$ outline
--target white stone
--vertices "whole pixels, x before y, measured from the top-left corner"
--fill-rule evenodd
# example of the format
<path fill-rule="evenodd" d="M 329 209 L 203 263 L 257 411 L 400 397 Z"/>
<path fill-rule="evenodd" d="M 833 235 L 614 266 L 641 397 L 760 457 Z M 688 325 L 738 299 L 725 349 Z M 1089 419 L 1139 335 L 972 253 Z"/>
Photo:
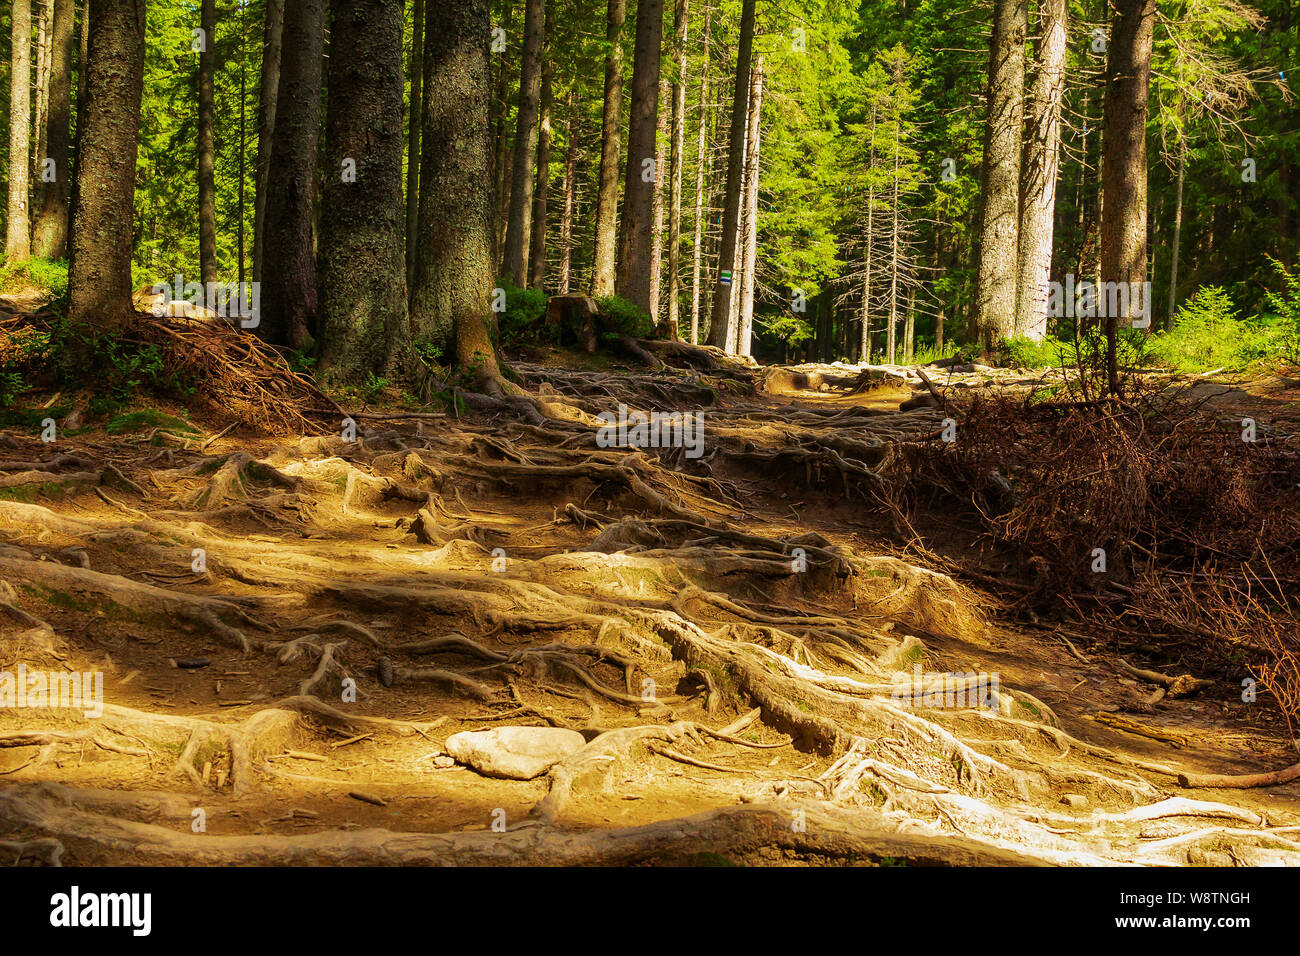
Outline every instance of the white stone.
<path fill-rule="evenodd" d="M 503 727 L 490 730 L 457 733 L 447 738 L 445 750 L 458 761 L 488 776 L 525 780 L 534 778 L 546 772 L 551 766 L 585 746 L 586 740 L 580 733 L 568 729 L 548 727 Z"/>

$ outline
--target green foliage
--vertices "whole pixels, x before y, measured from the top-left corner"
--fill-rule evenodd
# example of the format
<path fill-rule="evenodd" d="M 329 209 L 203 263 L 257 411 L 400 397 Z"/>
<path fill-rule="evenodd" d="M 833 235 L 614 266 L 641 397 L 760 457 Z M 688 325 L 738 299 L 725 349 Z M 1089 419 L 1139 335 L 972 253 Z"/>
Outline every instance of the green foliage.
<path fill-rule="evenodd" d="M 500 288 L 504 291 L 505 309 L 497 314 L 497 345 L 504 347 L 511 347 L 521 344 L 526 340 L 535 340 L 537 331 L 536 325 L 545 314 L 548 298 L 544 291 L 536 288 L 520 289 L 504 279 L 500 281 Z"/>
<path fill-rule="evenodd" d="M 45 366 L 57 387 L 70 390 L 87 389 L 93 392 L 88 407 L 92 414 L 107 414 L 114 411 L 144 387 L 159 393 L 188 397 L 197 389 L 192 381 L 167 369 L 164 353 L 158 345 L 141 343 L 120 332 L 96 333 L 79 328 L 66 320 L 59 320 L 52 329 L 44 357 Z"/>
<path fill-rule="evenodd" d="M 650 336 L 655 326 L 650 316 L 634 303 L 615 295 L 598 299 L 597 302 L 602 321 L 612 335 L 624 334 L 638 339 Z"/>
<path fill-rule="evenodd" d="M 185 433 L 198 434 L 198 430 L 184 420 L 153 410 L 146 409 L 125 413 L 112 418 L 105 424 L 104 429 L 107 434 L 117 434 L 133 432 L 154 428 L 163 428 L 170 431 Z"/>
<path fill-rule="evenodd" d="M 53 299 L 61 299 L 66 295 L 68 282 L 68 265 L 66 260 L 53 260 L 36 257 L 9 263 L 0 269 L 0 293 L 8 293 L 34 287 L 46 293 Z"/>
<path fill-rule="evenodd" d="M 1004 341 L 1003 348 L 1005 355 L 1000 358 L 1009 367 L 1034 369 L 1057 368 L 1070 365 L 1072 361 L 1072 348 L 1069 343 L 1050 338 L 1045 339 L 1041 344 L 1025 337 L 1013 337 Z"/>
<path fill-rule="evenodd" d="M 385 390 L 390 386 L 390 382 L 385 378 L 377 376 L 372 372 L 368 372 L 366 382 L 360 389 L 361 396 L 367 402 L 372 402 L 382 395 Z"/>
<path fill-rule="evenodd" d="M 1270 334 L 1266 326 L 1258 322 L 1240 319 L 1229 294 L 1219 286 L 1204 286 L 1178 309 L 1172 330 L 1151 336 L 1148 347 L 1150 354 L 1160 365 L 1186 372 L 1202 372 L 1220 368 L 1240 368 L 1268 354 Z"/>
<path fill-rule="evenodd" d="M 1300 365 L 1300 272 L 1292 273 L 1279 260 L 1269 258 L 1285 284 L 1282 292 L 1271 291 L 1266 294 L 1268 306 L 1277 314 L 1271 330 L 1279 353 L 1291 363 Z"/>

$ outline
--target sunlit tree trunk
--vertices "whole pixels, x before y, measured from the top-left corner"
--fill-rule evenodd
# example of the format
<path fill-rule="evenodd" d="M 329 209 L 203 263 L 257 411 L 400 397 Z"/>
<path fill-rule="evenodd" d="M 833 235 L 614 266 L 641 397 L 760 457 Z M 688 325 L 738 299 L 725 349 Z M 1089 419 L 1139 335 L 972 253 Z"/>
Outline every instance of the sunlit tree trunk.
<path fill-rule="evenodd" d="M 132 312 L 131 263 L 134 188 L 145 51 L 145 0 L 91 0 L 85 95 L 85 126 L 80 144 L 70 249 L 68 320 L 74 325 L 100 332 L 124 328 Z"/>
<path fill-rule="evenodd" d="M 525 25 L 516 131 L 511 178 L 511 189 L 504 250 L 502 273 L 510 282 L 522 287 L 528 282 L 527 267 L 533 196 L 533 174 L 537 151 L 541 79 L 541 58 L 544 30 L 545 0 L 527 0 L 525 10 Z"/>
<path fill-rule="evenodd" d="M 601 297 L 612 295 L 615 289 L 618 224 L 618 200 L 620 157 L 620 136 L 624 67 L 621 35 L 625 19 L 625 0 L 608 0 L 606 37 L 608 48 L 606 56 L 602 124 L 602 143 L 596 205 L 596 223 L 592 294 Z"/>
<path fill-rule="evenodd" d="M 5 254 L 9 260 L 27 258 L 30 254 L 29 179 L 31 60 L 31 21 L 30 0 L 13 0 L 11 42 L 11 94 L 10 99 L 7 228 Z"/>
<path fill-rule="evenodd" d="M 623 210 L 619 233 L 619 251 L 616 275 L 616 292 L 646 312 L 651 313 L 651 281 L 654 245 L 654 196 L 662 176 L 655 164 L 658 121 L 659 77 L 663 0 L 639 0 L 633 68 L 626 169 L 624 179 Z"/>

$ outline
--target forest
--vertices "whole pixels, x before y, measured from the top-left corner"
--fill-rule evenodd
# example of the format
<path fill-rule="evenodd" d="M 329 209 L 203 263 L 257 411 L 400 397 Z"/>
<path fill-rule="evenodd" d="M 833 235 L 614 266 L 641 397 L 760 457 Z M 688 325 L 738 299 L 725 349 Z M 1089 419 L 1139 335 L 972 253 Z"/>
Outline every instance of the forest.
<path fill-rule="evenodd" d="M 1300 385 L 1300 12 L 1285 0 L 14 0 L 0 14 L 4 259 L 0 269 L 0 861 L 24 866 L 449 865 L 1267 866 L 1300 863 Z"/>

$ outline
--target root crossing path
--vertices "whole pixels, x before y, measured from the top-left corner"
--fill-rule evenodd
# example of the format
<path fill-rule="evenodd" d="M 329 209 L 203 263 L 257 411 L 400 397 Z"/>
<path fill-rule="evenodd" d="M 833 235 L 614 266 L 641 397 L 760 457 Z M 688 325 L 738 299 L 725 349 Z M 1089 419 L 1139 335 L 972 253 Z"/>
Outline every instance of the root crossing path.
<path fill-rule="evenodd" d="M 22 700 L 0 706 L 0 864 L 518 864 L 735 863 L 1108 865 L 1269 864 L 1300 862 L 1300 783 L 1248 790 L 1189 790 L 1178 775 L 1265 771 L 1286 764 L 1284 741 L 1253 726 L 1229 688 L 1207 687 L 1125 717 L 1125 704 L 1154 688 L 1050 621 L 1022 625 L 1011 602 L 976 590 L 919 557 L 882 496 L 910 445 L 938 441 L 948 411 L 925 403 L 907 412 L 897 376 L 864 392 L 862 374 L 814 391 L 804 371 L 766 392 L 758 376 L 720 370 L 601 373 L 518 366 L 535 403 L 491 404 L 458 414 L 359 414 L 356 437 L 246 438 L 214 421 L 202 437 L 159 430 L 112 436 L 91 430 L 50 444 L 22 428 L 0 432 L 0 673 L 26 677 Z M 443 743 L 454 732 L 523 724 L 578 730 L 587 744 L 532 781 L 496 779 L 455 763 Z M 685 447 L 629 447 L 598 440 L 599 415 L 620 405 L 647 412 L 704 411 L 700 455 Z M 75 676 L 104 690 L 98 705 L 48 707 Z"/>

